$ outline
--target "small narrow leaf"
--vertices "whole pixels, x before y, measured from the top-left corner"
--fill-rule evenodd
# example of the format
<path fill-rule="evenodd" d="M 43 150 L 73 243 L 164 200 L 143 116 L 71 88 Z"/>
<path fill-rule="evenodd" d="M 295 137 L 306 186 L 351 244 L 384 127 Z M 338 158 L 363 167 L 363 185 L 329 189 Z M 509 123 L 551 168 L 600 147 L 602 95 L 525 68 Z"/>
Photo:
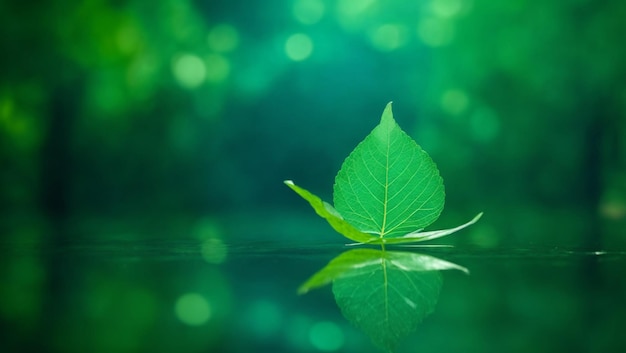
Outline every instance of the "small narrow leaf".
<path fill-rule="evenodd" d="M 296 185 L 290 179 L 283 182 L 293 190 L 310 204 L 319 216 L 327 220 L 328 223 L 339 233 L 352 240 L 363 243 L 369 242 L 375 237 L 369 234 L 363 233 L 356 229 L 342 218 L 340 214 L 329 204 L 321 200 L 320 198 L 306 190 Z"/>
<path fill-rule="evenodd" d="M 462 225 L 458 226 L 454 228 L 434 231 L 430 231 L 424 232 L 419 231 L 407 234 L 401 237 L 393 238 L 376 238 L 367 243 L 374 244 L 392 244 L 411 243 L 430 240 L 442 237 L 454 233 L 475 223 L 482 217 L 483 213 L 481 212 L 470 221 Z"/>
<path fill-rule="evenodd" d="M 334 205 L 344 219 L 362 232 L 378 234 L 380 238 L 395 238 L 426 227 L 436 220 L 443 208 L 445 198 L 443 183 L 436 166 L 429 156 L 399 127 L 393 118 L 390 102 L 383 113 L 380 123 L 354 150 L 344 162 L 336 178 L 334 188 Z"/>

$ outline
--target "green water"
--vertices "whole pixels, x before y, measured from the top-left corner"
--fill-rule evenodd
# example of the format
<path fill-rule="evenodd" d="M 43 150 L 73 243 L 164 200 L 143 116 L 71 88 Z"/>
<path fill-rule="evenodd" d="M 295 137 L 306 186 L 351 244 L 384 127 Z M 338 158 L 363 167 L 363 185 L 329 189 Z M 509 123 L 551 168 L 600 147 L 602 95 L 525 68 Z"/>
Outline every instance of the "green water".
<path fill-rule="evenodd" d="M 338 240 L 332 243 L 316 241 L 226 241 L 215 238 L 175 240 L 173 236 L 139 240 L 127 236 L 99 237 L 74 234 L 72 240 L 49 245 L 24 238 L 3 241 L 0 291 L 1 352 L 382 352 L 373 342 L 377 339 L 356 326 L 339 308 L 337 283 L 314 289 L 303 295 L 297 295 L 297 288 L 334 258 L 358 247 L 347 247 L 329 231 L 323 238 Z M 465 247 L 401 247 L 386 249 L 386 253 L 425 255 L 464 267 L 470 274 L 457 270 L 419 272 L 407 308 L 432 305 L 414 329 L 398 342 L 395 352 L 621 352 L 626 351 L 626 339 L 621 331 L 626 323 L 626 282 L 623 277 L 626 252 L 560 248 L 485 248 Z M 354 288 L 354 298 L 371 284 L 366 277 L 344 276 L 343 290 Z M 362 326 L 393 327 L 395 323 L 381 326 L 374 306 L 361 305 L 367 316 L 358 318 Z M 387 271 L 390 291 L 403 286 L 401 270 L 395 278 Z M 415 314 L 412 310 L 391 313 L 409 323 Z M 365 300 L 377 301 L 374 294 Z M 352 268 L 367 268 L 358 264 Z"/>

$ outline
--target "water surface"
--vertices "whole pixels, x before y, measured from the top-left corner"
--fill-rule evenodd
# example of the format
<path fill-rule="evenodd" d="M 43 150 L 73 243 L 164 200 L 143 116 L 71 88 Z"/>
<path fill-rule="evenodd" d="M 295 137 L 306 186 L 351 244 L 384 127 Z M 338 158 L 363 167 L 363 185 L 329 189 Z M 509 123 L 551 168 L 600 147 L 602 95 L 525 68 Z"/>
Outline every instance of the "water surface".
<path fill-rule="evenodd" d="M 342 315 L 330 284 L 298 296 L 297 288 L 336 256 L 354 248 L 340 243 L 317 243 L 257 241 L 227 243 L 217 239 L 193 240 L 152 239 L 146 241 L 120 239 L 81 239 L 49 245 L 26 241 L 4 241 L 0 246 L 2 254 L 2 351 L 89 352 L 377 352 L 381 351 L 368 336 Z M 434 310 L 426 315 L 413 332 L 400 340 L 395 349 L 400 352 L 626 352 L 626 339 L 620 331 L 626 324 L 625 308 L 626 282 L 622 276 L 626 263 L 626 252 L 559 248 L 397 247 L 385 250 L 428 255 L 467 268 L 469 274 L 459 270 L 441 271 L 442 286 L 434 298 Z"/>

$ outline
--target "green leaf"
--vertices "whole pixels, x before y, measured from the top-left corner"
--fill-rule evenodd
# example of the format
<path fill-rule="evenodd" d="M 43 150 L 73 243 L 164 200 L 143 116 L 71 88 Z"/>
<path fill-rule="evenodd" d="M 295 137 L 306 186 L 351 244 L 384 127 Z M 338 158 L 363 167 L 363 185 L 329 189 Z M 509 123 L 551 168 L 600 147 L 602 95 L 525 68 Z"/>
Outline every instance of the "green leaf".
<path fill-rule="evenodd" d="M 398 340 L 416 330 L 423 318 L 433 311 L 438 298 L 442 280 L 438 270 L 456 269 L 468 272 L 463 267 L 431 256 L 409 252 L 385 251 L 370 249 L 355 249 L 344 252 L 331 261 L 321 270 L 316 273 L 299 288 L 299 293 L 305 293 L 310 290 L 332 282 L 335 299 L 343 314 L 351 323 L 366 333 L 377 346 L 389 351 L 394 348 Z"/>
<path fill-rule="evenodd" d="M 382 238 L 398 237 L 426 227 L 436 220 L 443 209 L 445 195 L 443 183 L 436 166 L 429 156 L 399 127 L 393 118 L 390 102 L 384 111 L 379 125 L 359 144 L 345 161 L 336 177 L 334 188 L 334 206 L 346 221 L 362 232 L 375 234 Z"/>
<path fill-rule="evenodd" d="M 306 190 L 296 185 L 290 180 L 286 180 L 284 183 L 307 201 L 311 205 L 318 215 L 327 220 L 328 223 L 339 233 L 350 239 L 358 242 L 365 243 L 372 241 L 374 238 L 372 235 L 361 232 L 345 221 L 337 211 L 329 204 L 321 200 L 320 198 Z"/>
<path fill-rule="evenodd" d="M 335 208 L 308 191 L 297 186 L 291 181 L 284 181 L 288 186 L 310 203 L 318 215 L 326 219 L 334 229 L 348 238 L 360 243 L 381 244 L 394 244 L 416 242 L 434 239 L 453 233 L 474 223 L 481 217 L 481 213 L 465 224 L 451 229 L 423 232 L 422 230 L 436 220 L 443 209 L 445 195 L 443 183 L 436 166 L 429 156 L 404 132 L 400 128 L 393 118 L 390 102 L 383 112 L 380 123 L 373 130 L 352 152 L 346 159 L 336 177 L 333 196 Z"/>

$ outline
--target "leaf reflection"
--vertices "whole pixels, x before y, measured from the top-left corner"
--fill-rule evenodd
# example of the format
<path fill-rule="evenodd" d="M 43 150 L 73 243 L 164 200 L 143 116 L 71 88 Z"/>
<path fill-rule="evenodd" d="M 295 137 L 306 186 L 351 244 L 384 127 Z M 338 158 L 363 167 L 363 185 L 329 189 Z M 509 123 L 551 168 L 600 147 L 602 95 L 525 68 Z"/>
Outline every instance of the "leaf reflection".
<path fill-rule="evenodd" d="M 464 267 L 430 256 L 418 253 L 369 249 L 353 249 L 340 254 L 298 288 L 298 293 L 303 294 L 312 289 L 332 283 L 332 288 L 335 299 L 344 316 L 355 326 L 365 332 L 379 348 L 389 351 L 393 350 L 399 340 L 416 330 L 422 319 L 432 312 L 438 299 L 442 282 L 440 270 L 455 269 L 468 273 Z"/>

